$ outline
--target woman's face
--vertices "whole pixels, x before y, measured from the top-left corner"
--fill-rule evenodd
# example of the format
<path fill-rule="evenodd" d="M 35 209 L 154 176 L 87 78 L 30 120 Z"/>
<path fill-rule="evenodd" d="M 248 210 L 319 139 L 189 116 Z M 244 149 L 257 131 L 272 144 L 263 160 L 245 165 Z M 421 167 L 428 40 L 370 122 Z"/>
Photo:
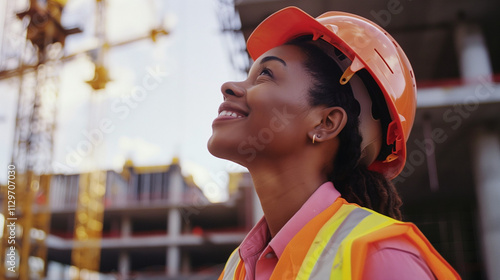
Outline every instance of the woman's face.
<path fill-rule="evenodd" d="M 308 103 L 308 93 L 312 80 L 303 65 L 305 56 L 297 46 L 283 45 L 270 50 L 258 58 L 250 69 L 248 77 L 245 81 L 237 82 L 227 82 L 223 84 L 221 90 L 224 97 L 224 101 L 219 108 L 219 115 L 212 123 L 213 133 L 208 142 L 208 149 L 215 156 L 233 161 L 245 166 L 267 159 L 277 160 L 281 157 L 289 157 L 298 149 L 304 146 L 310 141 L 306 134 L 314 125 L 310 114 L 311 108 Z"/>

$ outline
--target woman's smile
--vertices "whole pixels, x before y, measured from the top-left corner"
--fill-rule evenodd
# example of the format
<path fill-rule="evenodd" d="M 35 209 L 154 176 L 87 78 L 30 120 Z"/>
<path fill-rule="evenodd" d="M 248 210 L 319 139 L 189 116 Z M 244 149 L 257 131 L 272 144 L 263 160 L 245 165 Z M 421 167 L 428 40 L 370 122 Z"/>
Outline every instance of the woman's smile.
<path fill-rule="evenodd" d="M 213 125 L 221 121 L 235 120 L 239 120 L 243 119 L 247 117 L 249 113 L 244 109 L 240 106 L 232 102 L 226 101 L 220 105 L 218 112 L 218 115 L 214 121 L 213 120 Z"/>

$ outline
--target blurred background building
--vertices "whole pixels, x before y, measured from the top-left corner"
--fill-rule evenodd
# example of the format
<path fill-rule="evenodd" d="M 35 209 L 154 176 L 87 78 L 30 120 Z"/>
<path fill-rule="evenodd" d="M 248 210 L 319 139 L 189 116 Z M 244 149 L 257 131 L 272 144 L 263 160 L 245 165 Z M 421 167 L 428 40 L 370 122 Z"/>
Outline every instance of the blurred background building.
<path fill-rule="evenodd" d="M 85 262 L 97 263 L 96 270 L 100 272 L 103 279 L 213 279 L 218 277 L 228 256 L 241 241 L 253 225 L 253 195 L 250 177 L 246 174 L 232 174 L 230 182 L 233 190 L 229 199 L 223 203 L 210 203 L 190 177 L 183 177 L 179 164 L 175 162 L 167 166 L 136 167 L 128 163 L 120 174 L 110 170 L 106 172 L 106 193 L 103 199 L 104 208 L 101 237 L 96 247 L 100 250 L 100 258 L 89 258 Z M 88 241 L 75 241 L 77 221 L 83 213 L 78 209 L 82 174 L 66 175 L 52 175 L 51 194 L 51 219 L 50 234 L 46 240 L 48 249 L 47 259 L 49 262 L 47 279 L 69 279 L 76 270 L 70 264 L 75 251 L 89 246 Z"/>
<path fill-rule="evenodd" d="M 229 255 L 261 215 L 248 174 L 224 161 L 213 162 L 202 157 L 210 131 L 210 116 L 215 117 L 220 95 L 218 89 L 223 80 L 243 78 L 251 63 L 245 50 L 245 40 L 258 23 L 278 9 L 291 5 L 298 6 L 314 17 L 330 9 L 359 14 L 381 25 L 400 43 L 412 63 L 418 84 L 418 104 L 416 120 L 408 144 L 408 159 L 404 171 L 394 181 L 402 196 L 404 218 L 417 224 L 441 254 L 454 266 L 464 279 L 496 279 L 500 277 L 500 207 L 500 52 L 499 21 L 500 2 L 492 0 L 436 1 L 388 0 L 365 1 L 291 0 L 188 1 L 37 0 L 3 0 L 0 58 L 0 124 L 5 131 L 0 152 L 3 167 L 1 182 L 2 232 L 0 278 L 13 279 L 195 279 L 216 279 Z M 8 164 L 15 167 L 15 210 L 9 209 L 8 178 Z M 9 265 L 9 218 L 15 218 L 15 264 Z"/>

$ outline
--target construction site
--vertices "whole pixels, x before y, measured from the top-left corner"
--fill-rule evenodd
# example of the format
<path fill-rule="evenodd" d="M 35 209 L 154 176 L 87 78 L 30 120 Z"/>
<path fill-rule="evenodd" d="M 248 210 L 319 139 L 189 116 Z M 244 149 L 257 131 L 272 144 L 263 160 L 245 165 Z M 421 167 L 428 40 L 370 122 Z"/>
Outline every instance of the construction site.
<path fill-rule="evenodd" d="M 205 102 L 195 85 L 220 99 L 220 85 L 210 89 L 205 80 L 215 80 L 206 74 L 219 67 L 225 74 L 217 79 L 244 79 L 252 62 L 246 51 L 245 42 L 253 29 L 273 12 L 288 6 L 297 6 L 315 17 L 329 9 L 359 14 L 383 26 L 402 46 L 412 63 L 417 80 L 418 100 L 415 122 L 408 142 L 408 155 L 405 169 L 393 182 L 402 196 L 404 220 L 415 223 L 438 251 L 457 271 L 463 279 L 500 279 L 500 208 L 500 38 L 498 34 L 500 5 L 499 1 L 386 1 L 269 0 L 209 1 L 210 9 L 201 7 L 201 1 L 142 1 L 80 0 L 1 0 L 2 26 L 0 53 L 0 121 L 3 127 L 1 156 L 0 225 L 0 279 L 198 279 L 218 279 L 228 257 L 263 215 L 249 172 L 221 162 L 222 171 L 210 171 L 210 181 L 201 181 L 192 162 L 197 149 L 206 150 L 205 128 L 197 120 L 215 117 L 216 107 L 201 111 Z M 216 28 L 205 35 L 217 42 L 213 50 L 200 49 L 211 42 L 197 37 L 196 29 L 208 24 L 205 19 L 197 21 L 199 13 L 210 14 Z M 181 92 L 181 99 L 162 106 L 159 95 L 169 90 Z M 161 142 L 152 144 L 140 138 L 144 131 L 162 132 Z M 200 61 L 216 56 L 216 51 L 223 55 L 213 58 L 221 64 L 208 66 Z M 152 23 L 138 32 L 133 30 L 134 21 Z M 127 26 L 121 37 L 111 32 L 121 24 Z M 203 159 L 195 166 L 216 167 Z M 198 104 L 199 108 L 187 109 L 188 100 Z M 69 76 L 80 81 L 78 85 L 64 80 Z M 72 130 L 72 126 L 85 128 L 85 134 Z M 72 93 L 74 101 L 60 101 Z M 128 92 L 129 96 L 114 95 L 116 91 Z M 121 15 L 127 12 L 138 14 L 132 18 Z M 168 152 L 158 149 L 158 145 L 168 146 Z M 64 16 L 68 6 L 72 16 Z M 163 110 L 164 115 L 150 115 Z M 119 135 L 126 130 L 128 138 Z"/>

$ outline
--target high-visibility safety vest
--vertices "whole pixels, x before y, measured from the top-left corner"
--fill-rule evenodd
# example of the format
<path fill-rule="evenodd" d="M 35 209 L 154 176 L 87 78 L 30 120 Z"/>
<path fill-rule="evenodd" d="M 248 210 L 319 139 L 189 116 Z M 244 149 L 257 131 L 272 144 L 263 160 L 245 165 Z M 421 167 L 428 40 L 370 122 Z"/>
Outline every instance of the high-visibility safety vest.
<path fill-rule="evenodd" d="M 421 255 L 437 279 L 461 279 L 458 274 L 440 255 L 414 224 L 401 222 L 355 204 L 350 204 L 340 197 L 330 206 L 310 221 L 293 237 L 284 250 L 270 278 L 278 280 L 287 279 L 359 279 L 363 277 L 365 261 L 369 247 L 378 242 L 392 238 L 403 238 L 414 246 L 420 251 Z M 233 279 L 244 280 L 246 275 L 244 263 L 240 258 L 237 248 L 229 258 L 218 280 L 228 280 Z"/>

